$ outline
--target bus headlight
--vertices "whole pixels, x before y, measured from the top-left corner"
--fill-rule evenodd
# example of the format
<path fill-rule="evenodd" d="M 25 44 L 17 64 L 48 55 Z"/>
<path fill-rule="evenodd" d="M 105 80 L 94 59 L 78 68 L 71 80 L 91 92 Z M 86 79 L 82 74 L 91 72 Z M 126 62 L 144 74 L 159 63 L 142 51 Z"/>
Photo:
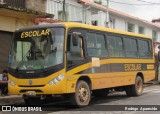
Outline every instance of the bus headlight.
<path fill-rule="evenodd" d="M 59 82 L 64 79 L 64 74 L 62 74 L 58 76 L 49 82 L 48 84 L 51 85 L 55 84 Z"/>
<path fill-rule="evenodd" d="M 11 80 L 9 78 L 8 83 L 13 86 L 16 84 Z"/>

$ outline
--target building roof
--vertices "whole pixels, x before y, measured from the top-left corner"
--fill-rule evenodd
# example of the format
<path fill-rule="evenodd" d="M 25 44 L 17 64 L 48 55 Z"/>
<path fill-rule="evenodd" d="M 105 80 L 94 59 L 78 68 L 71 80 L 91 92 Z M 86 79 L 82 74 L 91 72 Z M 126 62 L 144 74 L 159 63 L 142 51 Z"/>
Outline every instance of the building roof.
<path fill-rule="evenodd" d="M 147 21 L 143 19 L 137 18 L 139 17 L 132 16 L 130 15 L 117 10 L 115 10 L 111 8 L 109 8 L 109 12 L 111 12 L 115 14 L 117 14 L 121 16 L 133 19 L 144 23 L 152 26 L 157 27 L 159 28 L 160 26 L 149 21 Z M 107 9 L 107 7 L 93 2 L 90 0 L 78 0 L 79 4 L 80 3 L 88 4 L 92 6 L 100 9 L 104 11 L 108 10 Z"/>
<path fill-rule="evenodd" d="M 153 19 L 152 21 L 153 23 L 158 22 L 160 22 L 160 18 L 156 19 Z"/>
<path fill-rule="evenodd" d="M 6 4 L 0 4 L 0 14 L 2 14 L 7 15 L 8 12 L 8 15 L 14 17 L 19 17 L 20 19 L 22 15 L 22 19 L 24 16 L 32 16 L 32 18 L 39 18 L 37 17 L 46 18 L 53 18 L 54 16 L 55 15 L 43 12 L 33 10 L 25 8 L 19 8 L 10 6 Z"/>

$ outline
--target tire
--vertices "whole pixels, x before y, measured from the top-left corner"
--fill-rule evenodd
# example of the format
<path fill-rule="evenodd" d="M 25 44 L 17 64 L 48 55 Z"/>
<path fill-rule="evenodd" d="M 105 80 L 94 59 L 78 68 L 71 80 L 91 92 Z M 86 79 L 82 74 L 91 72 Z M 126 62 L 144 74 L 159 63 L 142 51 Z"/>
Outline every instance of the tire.
<path fill-rule="evenodd" d="M 125 91 L 126 91 L 127 96 L 138 96 L 142 95 L 143 87 L 143 81 L 141 77 L 139 76 L 137 76 L 135 80 L 135 84 L 130 86 L 127 86 Z"/>
<path fill-rule="evenodd" d="M 42 105 L 42 101 L 41 100 L 39 97 L 28 97 L 24 99 L 25 104 L 31 106 L 33 106 Z"/>
<path fill-rule="evenodd" d="M 138 96 L 142 95 L 143 89 L 143 81 L 141 77 L 139 76 L 137 76 L 136 79 L 135 84 L 132 88 L 132 92 L 133 96 Z"/>
<path fill-rule="evenodd" d="M 79 81 L 78 81 L 76 86 L 76 90 L 74 94 L 72 94 L 71 98 L 71 102 L 72 106 L 77 107 L 83 107 L 88 105 L 90 101 L 91 97 L 91 91 L 89 86 L 88 83 L 84 82 L 86 81 L 81 80 Z"/>
<path fill-rule="evenodd" d="M 127 96 L 132 96 L 131 93 L 132 95 L 131 90 L 131 86 L 127 86 L 126 85 L 125 90 Z"/>
<path fill-rule="evenodd" d="M 102 89 L 98 90 L 94 90 L 92 94 L 93 94 L 94 97 L 107 97 L 109 93 L 109 89 Z"/>

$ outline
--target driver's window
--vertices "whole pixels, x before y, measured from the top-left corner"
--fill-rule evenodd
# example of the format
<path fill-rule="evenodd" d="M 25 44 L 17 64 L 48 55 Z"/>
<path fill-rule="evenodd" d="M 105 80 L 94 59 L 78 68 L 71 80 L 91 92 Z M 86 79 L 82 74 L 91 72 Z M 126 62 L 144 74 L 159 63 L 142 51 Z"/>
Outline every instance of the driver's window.
<path fill-rule="evenodd" d="M 71 61 L 78 60 L 83 60 L 84 59 L 83 44 L 83 37 L 81 35 L 77 35 L 76 38 L 77 39 L 73 39 L 75 38 L 72 33 L 68 36 L 67 47 L 67 60 Z M 76 46 L 75 43 L 74 42 L 76 42 Z"/>

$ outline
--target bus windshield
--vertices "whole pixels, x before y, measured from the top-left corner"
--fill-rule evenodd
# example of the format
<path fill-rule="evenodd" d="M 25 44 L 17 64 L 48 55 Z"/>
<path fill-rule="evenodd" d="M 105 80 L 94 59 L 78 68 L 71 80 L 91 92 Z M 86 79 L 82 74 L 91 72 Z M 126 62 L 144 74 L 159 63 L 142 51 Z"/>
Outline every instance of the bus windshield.
<path fill-rule="evenodd" d="M 11 55 L 10 53 L 9 68 L 23 71 L 21 70 L 38 70 L 50 68 L 63 63 L 64 47 L 64 28 L 44 28 L 42 29 L 28 30 L 24 31 L 16 32 L 14 36 L 14 41 L 12 46 Z"/>

